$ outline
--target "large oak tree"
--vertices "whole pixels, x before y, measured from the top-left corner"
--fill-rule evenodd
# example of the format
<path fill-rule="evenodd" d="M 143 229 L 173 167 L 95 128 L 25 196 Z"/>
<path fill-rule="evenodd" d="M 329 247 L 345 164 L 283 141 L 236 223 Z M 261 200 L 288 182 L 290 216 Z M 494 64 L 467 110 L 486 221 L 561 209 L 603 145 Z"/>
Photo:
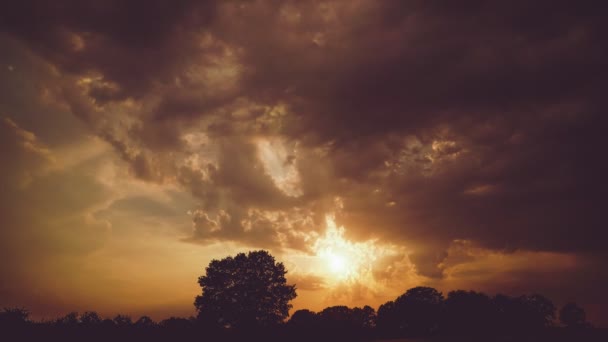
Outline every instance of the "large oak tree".
<path fill-rule="evenodd" d="M 287 285 L 285 276 L 286 272 L 284 264 L 275 262 L 275 258 L 266 251 L 250 251 L 248 254 L 240 253 L 233 257 L 229 257 L 219 260 L 212 260 L 207 268 L 204 276 L 199 277 L 198 282 L 202 289 L 202 295 L 197 296 L 194 304 L 198 311 L 198 317 L 204 321 L 224 327 L 239 327 L 268 326 L 282 322 L 288 316 L 288 312 L 291 307 L 289 302 L 296 297 L 295 285 Z"/>

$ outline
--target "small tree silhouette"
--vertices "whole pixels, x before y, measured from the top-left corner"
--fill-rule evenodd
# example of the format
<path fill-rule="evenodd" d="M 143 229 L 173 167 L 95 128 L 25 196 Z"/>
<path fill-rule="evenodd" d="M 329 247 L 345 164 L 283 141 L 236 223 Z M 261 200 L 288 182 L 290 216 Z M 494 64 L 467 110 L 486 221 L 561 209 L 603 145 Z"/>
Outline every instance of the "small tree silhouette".
<path fill-rule="evenodd" d="M 156 323 L 148 316 L 144 316 L 146 315 L 142 316 L 134 323 L 135 326 L 139 328 L 146 329 L 151 328 L 156 326 Z"/>
<path fill-rule="evenodd" d="M 570 302 L 564 305 L 561 309 L 559 313 L 559 319 L 562 324 L 566 326 L 571 328 L 578 327 L 584 327 L 586 324 L 586 314 L 584 310 L 575 303 Z"/>
<path fill-rule="evenodd" d="M 319 318 L 317 314 L 307 309 L 302 309 L 294 312 L 291 316 L 288 323 L 291 326 L 295 328 L 309 329 L 318 327 Z"/>
<path fill-rule="evenodd" d="M 68 328 L 70 327 L 74 327 L 79 325 L 81 321 L 78 312 L 71 312 L 62 317 L 57 319 L 56 324 L 60 326 Z"/>
<path fill-rule="evenodd" d="M 118 315 L 115 316 L 113 320 L 116 326 L 120 328 L 125 328 L 129 327 L 133 324 L 132 320 L 130 316 L 118 314 Z"/>
<path fill-rule="evenodd" d="M 524 326 L 528 329 L 532 330 L 536 330 L 548 327 L 550 326 L 555 318 L 555 307 L 549 299 L 539 294 L 532 294 L 530 295 L 524 295 L 517 298 L 519 304 L 521 309 L 520 317 L 523 321 Z"/>
<path fill-rule="evenodd" d="M 0 327 L 13 327 L 11 328 L 20 327 L 26 325 L 29 321 L 29 311 L 25 309 L 21 308 L 5 308 L 0 314 Z"/>
<path fill-rule="evenodd" d="M 241 253 L 233 257 L 229 257 L 219 260 L 213 260 L 206 269 L 206 275 L 200 277 L 198 281 L 202 289 L 202 295 L 196 297 L 194 304 L 199 313 L 198 318 L 205 322 L 209 322 L 220 326 L 237 328 L 274 325 L 280 323 L 288 316 L 288 312 L 291 307 L 289 302 L 296 297 L 295 285 L 287 285 L 285 277 L 286 271 L 282 263 L 276 263 L 274 258 L 266 251 L 252 251 L 247 254 Z"/>
<path fill-rule="evenodd" d="M 85 312 L 81 315 L 80 320 L 81 324 L 88 327 L 97 326 L 101 324 L 102 320 L 101 318 L 96 312 L 92 311 L 89 311 Z"/>

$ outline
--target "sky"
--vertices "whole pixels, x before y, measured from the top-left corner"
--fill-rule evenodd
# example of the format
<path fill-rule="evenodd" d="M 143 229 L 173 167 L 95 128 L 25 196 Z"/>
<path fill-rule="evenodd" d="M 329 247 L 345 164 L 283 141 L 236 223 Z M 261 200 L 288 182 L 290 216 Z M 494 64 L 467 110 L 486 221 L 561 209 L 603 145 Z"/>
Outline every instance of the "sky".
<path fill-rule="evenodd" d="M 25 0 L 3 3 L 0 20 L 0 306 L 26 306 L 35 317 L 53 318 L 71 311 L 95 310 L 102 314 L 149 315 L 156 319 L 194 314 L 193 298 L 202 291 L 196 281 L 211 260 L 251 250 L 266 249 L 288 268 L 287 281 L 298 286 L 293 308 L 319 310 L 331 305 L 377 306 L 416 286 L 432 286 L 444 292 L 460 289 L 509 294 L 542 293 L 559 306 L 571 300 L 583 306 L 594 325 L 608 326 L 608 259 L 606 231 L 607 185 L 606 137 L 607 23 L 597 2 L 550 0 L 526 1 L 371 1 L 221 1 Z"/>

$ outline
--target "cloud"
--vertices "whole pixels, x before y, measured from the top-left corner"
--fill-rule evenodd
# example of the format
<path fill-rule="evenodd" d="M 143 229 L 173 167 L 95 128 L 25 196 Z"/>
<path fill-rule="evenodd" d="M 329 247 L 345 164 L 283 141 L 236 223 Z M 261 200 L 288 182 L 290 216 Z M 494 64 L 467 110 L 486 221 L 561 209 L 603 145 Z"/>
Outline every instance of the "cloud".
<path fill-rule="evenodd" d="M 221 240 L 239 242 L 250 247 L 272 249 L 277 252 L 281 252 L 285 248 L 311 254 L 311 244 L 315 239 L 322 228 L 314 222 L 313 213 L 309 211 L 297 209 L 292 209 L 288 211 L 264 211 L 256 209 L 243 210 L 240 206 L 231 206 L 228 211 L 220 210 L 214 215 L 201 210 L 190 211 L 193 221 L 193 234 L 184 241 L 203 243 Z"/>
<path fill-rule="evenodd" d="M 312 274 L 307 274 L 299 275 L 288 275 L 288 283 L 296 285 L 296 290 L 311 291 L 317 291 L 325 289 L 326 287 L 324 283 L 324 279 L 322 277 Z"/>

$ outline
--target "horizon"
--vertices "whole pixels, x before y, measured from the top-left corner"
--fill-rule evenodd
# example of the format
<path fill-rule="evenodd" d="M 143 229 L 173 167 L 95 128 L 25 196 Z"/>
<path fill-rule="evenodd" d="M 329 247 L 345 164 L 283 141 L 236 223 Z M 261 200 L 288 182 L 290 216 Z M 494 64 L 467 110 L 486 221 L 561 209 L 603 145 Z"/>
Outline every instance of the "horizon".
<path fill-rule="evenodd" d="M 448 1 L 193 1 L 20 0 L 4 4 L 0 16 L 0 279 L 0 307 L 25 307 L 36 317 L 58 317 L 72 311 L 166 318 L 195 315 L 194 298 L 202 292 L 197 280 L 211 261 L 251 250 L 266 250 L 286 266 L 288 283 L 298 286 L 291 313 L 299 309 L 318 311 L 333 305 L 378 307 L 416 286 L 433 287 L 444 294 L 459 289 L 514 296 L 540 292 L 559 307 L 573 301 L 585 309 L 589 321 L 599 327 L 608 328 L 608 255 L 605 238 L 608 161 L 603 157 L 608 119 L 604 97 L 608 25 L 597 6 L 556 0 L 452 3 Z"/>
<path fill-rule="evenodd" d="M 140 318 L 147 317 L 151 318 L 155 323 L 161 323 L 162 321 L 174 318 L 184 318 L 189 320 L 196 319 L 197 310 L 192 310 L 191 314 L 181 315 L 175 315 L 160 317 L 146 313 L 132 314 L 121 312 L 105 313 L 94 310 L 72 311 L 62 313 L 52 316 L 42 317 L 24 307 L 15 306 L 13 307 L 5 307 L 4 309 L 10 309 L 25 310 L 28 314 L 28 319 L 33 322 L 42 323 L 50 323 L 57 322 L 62 318 L 75 313 L 79 316 L 86 313 L 94 313 L 98 314 L 102 320 L 108 319 L 113 320 L 119 316 L 126 316 L 135 321 Z M 351 306 L 343 304 L 330 305 L 321 309 L 313 310 L 305 307 L 295 308 L 292 307 L 289 311 L 289 315 L 283 321 L 287 322 L 292 318 L 294 313 L 300 310 L 309 310 L 318 314 L 325 309 L 341 306 L 345 306 L 350 309 L 357 308 L 361 308 L 365 306 L 371 307 L 375 312 L 386 303 L 382 303 L 375 307 L 367 305 L 355 306 Z M 491 299 L 506 294 L 502 293 L 489 294 L 469 289 L 454 289 L 446 293 L 439 292 L 446 300 L 450 292 L 464 291 L 467 292 L 474 292 L 479 294 L 486 295 Z M 563 306 L 555 306 L 555 316 L 552 322 L 553 326 L 559 327 L 561 323 L 559 321 L 559 311 Z M 510 295 L 506 295 L 513 299 L 527 295 L 543 295 L 538 293 L 528 293 L 530 294 Z M 404 295 L 411 288 L 404 291 L 401 295 Z M 397 298 L 394 298 L 388 301 L 393 301 Z M 297 284 L 291 284 L 296 286 L 297 291 Z M 599 328 L 607 328 L 605 327 L 596 327 Z M 571 303 L 578 304 L 573 302 L 568 302 Z"/>

